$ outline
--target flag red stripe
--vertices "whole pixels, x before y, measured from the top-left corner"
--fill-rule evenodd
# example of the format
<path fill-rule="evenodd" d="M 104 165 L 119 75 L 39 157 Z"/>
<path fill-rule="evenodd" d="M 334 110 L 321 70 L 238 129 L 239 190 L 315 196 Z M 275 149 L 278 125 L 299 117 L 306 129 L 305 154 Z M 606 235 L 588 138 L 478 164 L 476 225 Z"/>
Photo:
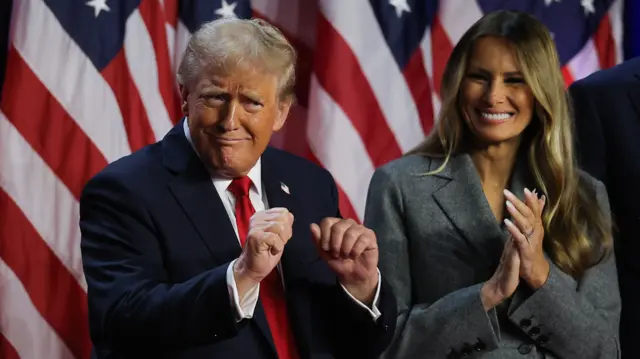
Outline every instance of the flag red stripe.
<path fill-rule="evenodd" d="M 616 52 L 614 39 L 610 16 L 607 14 L 602 18 L 594 35 L 593 38 L 596 50 L 599 60 L 600 68 L 603 69 L 611 67 L 616 64 Z"/>
<path fill-rule="evenodd" d="M 308 100 L 311 77 L 313 71 L 314 55 L 314 50 L 292 33 L 285 30 L 286 29 L 267 17 L 263 14 L 253 8 L 253 17 L 261 19 L 269 22 L 278 28 L 289 41 L 296 50 L 298 58 L 296 66 L 296 78 L 295 91 L 298 104 L 304 107 L 308 107 Z"/>
<path fill-rule="evenodd" d="M 140 4 L 139 11 L 151 38 L 154 50 L 157 65 L 159 90 L 170 118 L 175 125 L 180 118 L 180 108 L 177 93 L 174 91 L 176 83 L 172 74 L 165 22 L 165 16 L 162 8 L 160 4 L 157 0 L 143 0 Z"/>
<path fill-rule="evenodd" d="M 432 93 L 428 76 L 424 64 L 424 60 L 422 52 L 419 47 L 411 57 L 404 69 L 403 74 L 418 110 L 421 124 L 424 132 L 428 134 L 433 125 L 433 114 Z"/>
<path fill-rule="evenodd" d="M 567 64 L 567 66 L 563 66 L 561 70 L 565 83 L 565 88 L 567 88 L 571 85 L 574 80 L 573 75 L 572 75 L 568 66 Z"/>
<path fill-rule="evenodd" d="M 316 53 L 321 54 L 331 54 L 331 56 L 316 56 L 314 69 L 319 82 L 333 99 L 342 109 L 350 120 L 362 139 L 362 140 L 375 167 L 380 166 L 402 155 L 400 148 L 383 114 L 379 104 L 356 58 L 347 43 L 324 16 L 319 16 L 317 30 L 319 35 L 317 44 Z"/>
<path fill-rule="evenodd" d="M 121 111 L 131 150 L 135 151 L 148 144 L 156 142 L 155 137 L 150 125 L 147 114 L 135 84 L 130 74 L 124 50 L 123 47 L 116 56 L 102 71 L 102 75 L 113 91 Z"/>
<path fill-rule="evenodd" d="M 0 358 L 5 359 L 20 359 L 20 358 L 17 352 L 13 346 L 7 339 L 5 336 L 0 333 Z M 0 244 L 2 243 L 1 241 Z"/>
<path fill-rule="evenodd" d="M 4 191 L 0 190 L 0 213 L 2 213 L 2 222 L 0 222 L 0 238 L 12 239 L 0 241 L 0 256 L 14 272 L 24 287 L 35 307 L 56 332 L 74 355 L 79 359 L 89 358 L 91 349 L 87 316 L 86 294 L 77 281 L 46 244 L 36 231 L 17 205 Z"/>
<path fill-rule="evenodd" d="M 94 144 L 51 94 L 30 69 L 18 52 L 12 46 L 8 55 L 5 89 L 12 89 L 3 93 L 3 99 L 0 107 L 10 122 L 15 126 L 25 139 L 56 174 L 74 195 L 78 199 L 86 181 L 105 166 L 107 161 Z"/>
<path fill-rule="evenodd" d="M 445 67 L 450 55 L 453 50 L 453 46 L 442 24 L 436 15 L 432 24 L 431 31 L 432 52 L 433 76 L 434 92 L 440 95 L 440 86 Z"/>
<path fill-rule="evenodd" d="M 178 0 L 163 0 L 164 8 L 164 14 L 165 22 L 171 25 L 175 29 L 177 25 L 179 15 Z"/>

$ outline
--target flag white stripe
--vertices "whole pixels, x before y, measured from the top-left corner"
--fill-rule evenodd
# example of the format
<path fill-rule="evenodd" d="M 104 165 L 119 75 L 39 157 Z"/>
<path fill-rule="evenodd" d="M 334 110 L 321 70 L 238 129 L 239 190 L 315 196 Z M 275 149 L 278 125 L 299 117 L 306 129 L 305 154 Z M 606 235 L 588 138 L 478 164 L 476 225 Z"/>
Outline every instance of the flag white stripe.
<path fill-rule="evenodd" d="M 76 359 L 71 352 L 55 331 L 41 315 L 35 307 L 19 278 L 4 261 L 0 259 L 0 304 L 0 331 L 15 349 L 21 359 Z"/>
<path fill-rule="evenodd" d="M 434 78 L 433 61 L 431 30 L 428 28 L 420 44 L 420 46 L 423 56 L 423 60 L 428 80 L 430 84 L 432 101 L 432 114 L 435 124 L 437 117 L 440 107 L 440 100 L 437 91 L 436 85 L 433 79 Z"/>
<path fill-rule="evenodd" d="M 15 47 L 35 74 L 66 111 L 93 142 L 109 162 L 131 153 L 122 117 L 113 91 L 85 54 L 69 36 L 43 0 L 25 0 L 14 2 L 13 41 Z"/>
<path fill-rule="evenodd" d="M 592 39 L 589 39 L 584 46 L 567 64 L 569 70 L 573 77 L 574 81 L 579 80 L 600 69 L 599 57 L 594 43 Z"/>
<path fill-rule="evenodd" d="M 183 55 L 188 45 L 188 43 L 191 37 L 191 34 L 188 29 L 183 23 L 182 21 L 178 21 L 177 26 L 175 38 L 175 51 L 174 55 L 176 71 L 179 66 Z"/>
<path fill-rule="evenodd" d="M 0 180 L 0 186 L 17 205 L 38 233 L 80 285 L 86 291 L 87 287 L 83 272 L 80 248 L 79 211 L 79 205 L 74 196 L 42 159 L 24 139 L 20 133 L 6 117 L 4 113 L 0 112 Z"/>
<path fill-rule="evenodd" d="M 166 33 L 170 60 L 170 64 L 172 73 L 174 75 L 177 69 L 176 60 L 173 55 L 175 50 L 176 31 L 172 25 L 166 23 L 165 26 Z"/>
<path fill-rule="evenodd" d="M 417 109 L 407 83 L 385 40 L 370 3 L 364 0 L 351 0 L 349 1 L 321 1 L 321 7 L 322 11 L 327 19 L 348 44 L 358 60 L 364 74 L 370 85 L 391 130 L 394 134 L 397 142 L 402 151 L 408 151 L 423 140 L 423 134 Z"/>
<path fill-rule="evenodd" d="M 615 43 L 616 53 L 616 63 L 620 63 L 624 60 L 623 47 L 623 26 L 624 22 L 623 17 L 623 0 L 614 0 L 609 10 L 610 21 L 612 28 L 612 33 L 613 39 Z"/>
<path fill-rule="evenodd" d="M 147 114 L 148 119 L 155 136 L 156 140 L 161 140 L 173 126 L 163 99 L 159 90 L 158 67 L 152 40 L 139 10 L 137 9 L 127 18 L 124 42 L 125 54 L 129 71 L 137 89 Z"/>
<path fill-rule="evenodd" d="M 439 16 L 440 21 L 448 36 L 454 47 L 466 31 L 478 20 L 484 15 L 476 0 L 447 0 L 445 1 L 440 1 Z"/>
<path fill-rule="evenodd" d="M 364 218 L 364 214 L 368 184 L 374 171 L 374 166 L 371 160 L 359 134 L 347 116 L 318 82 L 316 76 L 312 75 L 310 86 L 307 136 L 311 150 L 326 169 L 330 171 L 349 199 L 361 222 Z"/>

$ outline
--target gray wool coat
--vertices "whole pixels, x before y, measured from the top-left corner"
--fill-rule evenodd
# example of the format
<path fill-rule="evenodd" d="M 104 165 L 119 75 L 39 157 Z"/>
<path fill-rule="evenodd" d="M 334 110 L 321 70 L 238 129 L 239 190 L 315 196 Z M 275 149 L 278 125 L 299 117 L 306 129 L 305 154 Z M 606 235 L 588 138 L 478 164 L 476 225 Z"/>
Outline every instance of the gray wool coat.
<path fill-rule="evenodd" d="M 482 284 L 491 277 L 497 267 L 508 233 L 496 220 L 484 195 L 478 174 L 469 156 L 464 154 L 453 157 L 443 172 L 436 175 L 422 175 L 439 167 L 443 160 L 416 155 L 403 157 L 376 170 L 369 187 L 364 224 L 376 232 L 380 254 L 380 269 L 396 293 L 399 313 L 395 338 L 383 357 L 388 359 L 439 358 L 503 358 L 619 359 L 618 327 L 621 308 L 614 255 L 592 267 L 578 282 L 551 263 L 550 275 L 544 286 L 534 292 L 522 280 L 512 298 L 486 313 L 479 295 Z M 608 199 L 604 185 L 581 171 L 581 177 L 594 186 L 594 205 L 600 205 L 610 219 Z M 514 171 L 509 189 L 522 200 L 527 170 L 520 162 Z"/>

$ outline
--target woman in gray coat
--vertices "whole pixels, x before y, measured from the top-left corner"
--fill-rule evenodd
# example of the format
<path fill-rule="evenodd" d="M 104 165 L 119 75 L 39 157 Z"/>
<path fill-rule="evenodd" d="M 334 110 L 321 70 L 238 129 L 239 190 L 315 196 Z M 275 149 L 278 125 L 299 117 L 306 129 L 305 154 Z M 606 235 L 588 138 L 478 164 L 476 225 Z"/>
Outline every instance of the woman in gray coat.
<path fill-rule="evenodd" d="M 453 50 L 442 80 L 442 110 L 434 132 L 414 152 L 378 169 L 373 176 L 367 201 L 365 224 L 376 232 L 380 249 L 380 268 L 398 295 L 399 315 L 395 339 L 385 354 L 384 358 L 524 358 L 602 359 L 619 357 L 618 330 L 620 303 L 612 244 L 611 225 L 607 195 L 602 184 L 576 168 L 572 144 L 572 124 L 559 62 L 552 39 L 543 24 L 523 13 L 501 11 L 486 15 L 468 30 Z"/>

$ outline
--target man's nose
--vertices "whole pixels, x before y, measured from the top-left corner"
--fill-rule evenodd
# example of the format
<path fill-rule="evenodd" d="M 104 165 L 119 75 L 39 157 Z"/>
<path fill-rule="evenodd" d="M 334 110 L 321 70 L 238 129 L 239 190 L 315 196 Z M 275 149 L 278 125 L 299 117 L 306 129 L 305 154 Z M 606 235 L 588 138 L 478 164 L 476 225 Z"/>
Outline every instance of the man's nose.
<path fill-rule="evenodd" d="M 238 108 L 238 104 L 234 101 L 229 101 L 223 108 L 220 112 L 219 125 L 224 131 L 231 131 L 235 130 L 239 127 L 238 114 L 239 113 Z"/>

